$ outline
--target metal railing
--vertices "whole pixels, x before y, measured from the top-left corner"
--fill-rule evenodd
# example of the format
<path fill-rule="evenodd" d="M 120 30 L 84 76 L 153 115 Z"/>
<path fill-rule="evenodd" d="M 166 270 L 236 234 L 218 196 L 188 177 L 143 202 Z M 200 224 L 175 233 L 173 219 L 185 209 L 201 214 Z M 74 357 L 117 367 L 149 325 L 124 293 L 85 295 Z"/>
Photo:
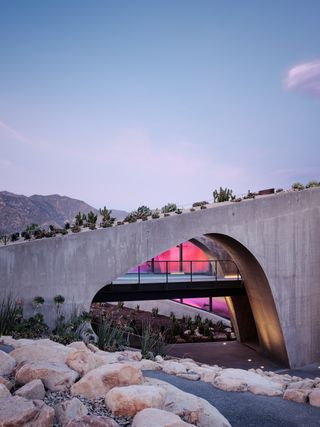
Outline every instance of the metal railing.
<path fill-rule="evenodd" d="M 220 260 L 214 259 L 212 260 L 168 260 L 160 261 L 156 260 L 150 261 L 142 266 L 140 265 L 137 267 L 135 272 L 131 272 L 113 282 L 123 282 L 127 279 L 128 282 L 140 284 L 150 282 L 158 283 L 183 282 L 192 282 L 227 280 L 241 280 L 241 275 L 237 266 L 233 260 Z"/>

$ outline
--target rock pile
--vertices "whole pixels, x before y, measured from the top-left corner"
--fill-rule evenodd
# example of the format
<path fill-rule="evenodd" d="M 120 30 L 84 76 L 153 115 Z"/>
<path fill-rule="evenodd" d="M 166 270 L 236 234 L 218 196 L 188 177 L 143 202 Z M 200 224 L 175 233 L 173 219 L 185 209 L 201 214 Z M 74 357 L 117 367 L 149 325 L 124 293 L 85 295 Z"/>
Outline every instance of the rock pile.
<path fill-rule="evenodd" d="M 162 370 L 167 373 L 194 381 L 201 380 L 226 391 L 248 391 L 255 394 L 270 396 L 281 396 L 285 399 L 305 403 L 320 407 L 320 378 L 306 379 L 257 370 L 226 369 L 197 363 L 190 359 L 164 360 L 161 356 L 157 356 L 154 361 L 143 359 L 139 351 L 127 351 L 111 353 L 102 351 L 93 345 L 86 346 L 82 341 L 65 346 L 46 339 L 32 340 L 15 340 L 10 337 L 0 337 L 0 343 L 11 345 L 15 349 L 8 354 L 0 351 L 0 427 L 51 427 L 55 426 L 72 427 L 115 427 L 119 426 L 148 427 L 183 427 L 195 425 L 199 427 L 227 427 L 231 425 L 222 414 L 205 400 L 185 392 L 163 381 L 143 377 L 143 370 Z"/>

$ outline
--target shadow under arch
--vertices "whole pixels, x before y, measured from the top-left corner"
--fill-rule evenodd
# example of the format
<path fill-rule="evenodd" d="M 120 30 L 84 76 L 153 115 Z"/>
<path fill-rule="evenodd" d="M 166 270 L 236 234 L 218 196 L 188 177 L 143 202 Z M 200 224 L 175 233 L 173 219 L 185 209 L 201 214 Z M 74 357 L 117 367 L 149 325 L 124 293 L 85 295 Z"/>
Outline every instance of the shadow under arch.
<path fill-rule="evenodd" d="M 248 299 L 252 312 L 258 338 L 260 351 L 285 366 L 289 366 L 289 360 L 279 319 L 272 293 L 268 280 L 259 262 L 249 250 L 238 241 L 226 235 L 214 233 L 212 234 L 206 234 L 205 237 L 219 243 L 231 257 L 238 267 L 244 282 Z M 236 322 L 239 329 L 239 335 L 247 330 L 252 330 L 252 327 L 248 324 L 241 311 L 244 307 L 242 303 L 238 304 L 233 297 L 231 310 L 234 308 L 232 315 L 236 316 Z M 241 339 L 241 341 L 246 341 L 246 339 Z M 245 310 L 248 314 L 250 316 L 249 312 Z"/>

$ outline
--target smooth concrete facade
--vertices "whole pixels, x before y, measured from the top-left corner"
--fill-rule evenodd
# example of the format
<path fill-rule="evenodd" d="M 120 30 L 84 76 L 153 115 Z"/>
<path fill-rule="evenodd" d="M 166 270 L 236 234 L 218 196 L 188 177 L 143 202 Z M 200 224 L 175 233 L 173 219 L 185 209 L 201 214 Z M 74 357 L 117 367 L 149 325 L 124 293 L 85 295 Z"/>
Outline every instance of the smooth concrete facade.
<path fill-rule="evenodd" d="M 42 295 L 48 303 L 44 310 L 47 319 L 54 315 L 51 301 L 56 294 L 63 294 L 66 299 L 66 308 L 75 304 L 88 310 L 95 293 L 107 283 L 126 273 L 129 269 L 149 259 L 180 243 L 203 235 L 220 243 L 236 262 L 244 280 L 258 334 L 261 350 L 280 361 L 293 367 L 315 362 L 320 360 L 320 263 L 320 188 L 315 188 L 298 192 L 287 192 L 235 203 L 230 202 L 210 205 L 207 209 L 109 228 L 83 232 L 66 236 L 8 245 L 0 248 L 0 267 L 1 295 L 11 294 L 24 300 L 26 310 L 35 296 Z"/>

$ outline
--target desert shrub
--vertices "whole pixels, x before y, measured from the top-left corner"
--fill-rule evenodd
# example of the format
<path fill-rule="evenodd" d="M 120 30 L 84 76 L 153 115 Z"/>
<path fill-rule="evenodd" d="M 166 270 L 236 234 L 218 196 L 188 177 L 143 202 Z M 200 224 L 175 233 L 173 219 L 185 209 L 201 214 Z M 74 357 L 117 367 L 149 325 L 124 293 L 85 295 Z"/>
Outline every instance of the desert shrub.
<path fill-rule="evenodd" d="M 100 318 L 96 327 L 96 333 L 98 337 L 98 342 L 97 344 L 100 349 L 104 351 L 115 351 L 119 349 L 127 343 L 127 335 L 125 329 L 121 326 L 117 325 L 112 319 L 108 320 Z"/>
<path fill-rule="evenodd" d="M 159 311 L 158 307 L 154 307 L 153 309 L 152 307 L 152 315 L 154 318 L 158 317 L 159 313 Z"/>
<path fill-rule="evenodd" d="M 146 358 L 152 358 L 157 355 L 165 356 L 165 345 L 166 347 L 165 339 L 165 335 L 166 335 L 165 331 L 163 332 L 153 330 L 150 322 L 146 322 L 142 324 L 142 329 L 140 341 L 141 345 L 141 351 L 142 355 Z"/>
<path fill-rule="evenodd" d="M 9 297 L 2 299 L 0 306 L 0 335 L 9 335 L 13 333 L 18 324 L 22 317 L 22 308 L 13 300 L 11 296 L 7 296 Z"/>
<path fill-rule="evenodd" d="M 320 186 L 320 182 L 313 180 L 309 182 L 306 186 L 306 188 L 320 187 L 318 186 Z"/>
<path fill-rule="evenodd" d="M 303 184 L 298 182 L 294 182 L 296 183 L 293 183 L 291 187 L 293 190 L 300 191 L 304 189 L 305 188 Z"/>
<path fill-rule="evenodd" d="M 217 203 L 229 201 L 231 201 L 235 199 L 235 195 L 233 195 L 233 190 L 232 190 L 228 188 L 224 188 L 224 190 L 221 186 L 219 190 L 215 189 L 213 192 L 213 194 L 214 202 Z"/>
<path fill-rule="evenodd" d="M 199 202 L 194 202 L 192 206 L 193 208 L 198 207 L 204 206 L 210 203 L 206 201 L 201 201 Z"/>
<path fill-rule="evenodd" d="M 177 205 L 174 203 L 169 203 L 167 204 L 161 208 L 161 212 L 163 213 L 167 213 L 174 212 L 177 210 Z"/>

